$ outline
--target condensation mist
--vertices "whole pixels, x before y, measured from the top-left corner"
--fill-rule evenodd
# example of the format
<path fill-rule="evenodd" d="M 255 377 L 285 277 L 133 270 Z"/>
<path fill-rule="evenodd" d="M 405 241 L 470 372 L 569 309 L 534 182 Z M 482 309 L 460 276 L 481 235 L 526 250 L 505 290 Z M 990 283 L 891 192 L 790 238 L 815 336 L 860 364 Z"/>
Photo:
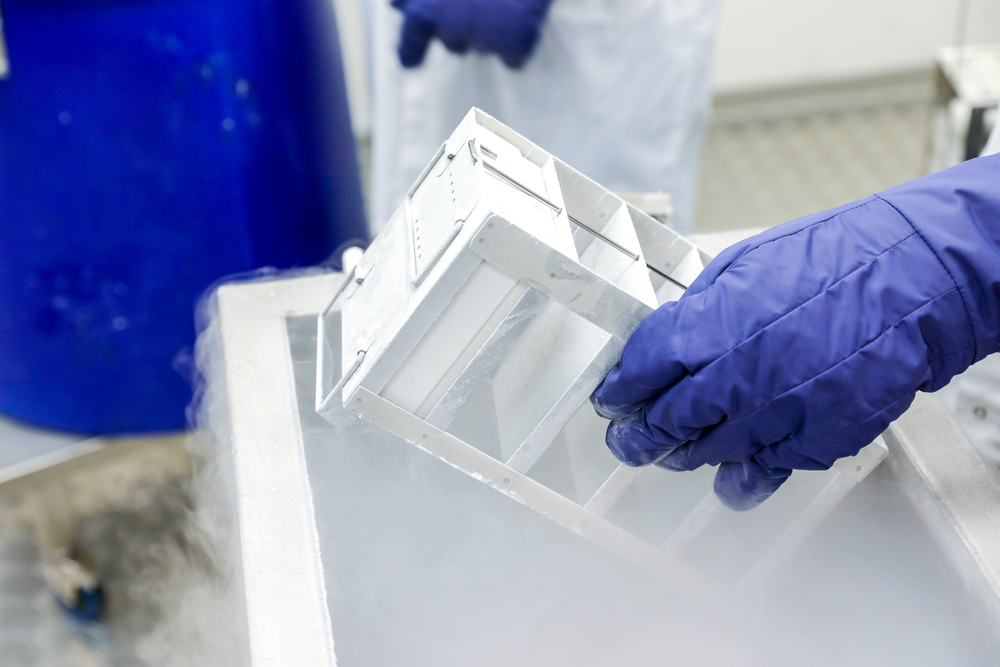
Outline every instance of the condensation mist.
<path fill-rule="evenodd" d="M 991 654 L 960 582 L 897 488 L 885 482 L 877 472 L 858 486 L 749 606 L 735 604 L 727 612 L 707 608 L 526 507 L 345 410 L 333 428 L 313 412 L 315 329 L 313 317 L 288 320 L 304 436 L 339 665 L 646 665 L 651 663 L 693 665 L 991 664 Z"/>
<path fill-rule="evenodd" d="M 316 330 L 314 317 L 289 318 L 288 331 L 337 661 L 339 667 L 462 666 L 737 665 L 989 665 L 997 661 L 988 633 L 958 578 L 897 487 L 878 469 L 848 495 L 758 594 L 720 609 L 685 595 L 519 503 L 344 410 L 331 426 L 314 412 Z M 207 383 L 201 390 L 201 423 L 214 433 L 214 445 L 204 447 L 194 485 L 197 510 L 191 514 L 192 529 L 203 541 L 219 576 L 193 582 L 198 593 L 183 596 L 156 636 L 162 645 L 178 647 L 162 664 L 247 665 L 235 638 L 244 624 L 232 491 L 222 473 L 230 455 L 225 394 L 217 365 L 221 355 L 211 323 L 199 341 L 198 359 Z"/>

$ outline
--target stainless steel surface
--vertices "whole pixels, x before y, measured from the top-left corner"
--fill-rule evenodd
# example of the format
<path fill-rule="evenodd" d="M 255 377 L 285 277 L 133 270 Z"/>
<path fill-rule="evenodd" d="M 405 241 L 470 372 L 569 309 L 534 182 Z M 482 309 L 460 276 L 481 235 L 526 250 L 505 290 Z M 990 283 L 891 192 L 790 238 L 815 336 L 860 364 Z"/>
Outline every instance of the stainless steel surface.
<path fill-rule="evenodd" d="M 924 505 L 907 501 L 927 487 L 926 476 L 897 476 L 895 465 L 880 468 L 843 501 L 785 564 L 743 629 L 764 638 L 784 627 L 812 638 L 802 647 L 783 636 L 766 641 L 766 653 L 742 647 L 746 633 L 724 631 L 727 642 L 707 641 L 675 621 L 654 622 L 656 641 L 651 645 L 640 636 L 601 654 L 603 638 L 641 612 L 655 619 L 672 609 L 695 618 L 698 612 L 656 580 L 530 510 L 343 410 L 333 426 L 312 412 L 316 382 L 314 318 L 339 283 L 336 275 L 231 287 L 225 299 L 241 307 L 222 310 L 222 328 L 229 331 L 226 362 L 254 371 L 230 376 L 223 406 L 235 416 L 224 423 L 250 420 L 263 402 L 271 414 L 283 410 L 294 427 L 255 435 L 246 425 L 237 439 L 221 434 L 220 467 L 243 482 L 233 488 L 242 510 L 239 560 L 256 572 L 254 585 L 235 582 L 249 604 L 303 625 L 331 623 L 340 665 L 447 664 L 459 655 L 475 655 L 477 664 L 560 664 L 560 657 L 616 656 L 617 664 L 647 664 L 650 658 L 683 656 L 708 662 L 725 645 L 740 647 L 744 659 L 773 664 L 992 664 L 978 631 L 996 632 L 983 615 L 968 612 L 956 574 L 920 523 L 938 513 L 945 536 L 955 522 L 980 515 L 984 508 L 971 501 L 947 505 L 968 491 L 965 477 L 952 475 L 954 461 L 963 469 L 971 448 L 959 438 L 927 460 L 914 448 L 916 466 L 948 480 Z M 937 444 L 935 433 L 950 428 L 948 413 L 933 412 L 926 423 L 899 422 L 901 432 L 890 443 L 895 461 L 900 438 L 920 434 L 927 451 Z M 303 635 L 265 626 L 266 641 L 297 656 Z M 974 574 L 978 556 L 969 541 L 955 538 L 946 549 L 968 558 Z M 317 572 L 323 593 L 290 566 L 297 561 Z M 559 599 L 583 606 L 583 616 L 560 616 Z M 276 399 L 272 389 L 294 386 L 294 403 Z M 289 665 L 272 654 L 252 660 L 254 665 Z M 991 521 L 973 520 L 981 535 L 998 534 Z M 303 546 L 288 535 L 313 531 L 317 540 Z M 230 461 L 255 458 L 252 477 Z M 312 519 L 296 510 L 305 488 Z M 654 600 L 653 609 L 629 607 L 632 599 Z M 329 609 L 322 614 L 314 604 L 320 593 Z M 324 567 L 312 569 L 316 553 Z M 230 443 L 237 457 L 228 459 Z"/>
<path fill-rule="evenodd" d="M 947 87 L 947 91 L 939 91 L 942 95 L 961 98 L 972 107 L 995 107 L 1000 101 L 1000 44 L 981 44 L 977 45 L 954 46 L 942 48 L 937 55 L 938 75 L 943 78 L 938 84 Z"/>
<path fill-rule="evenodd" d="M 1000 627 L 1000 492 L 1000 486 L 959 425 L 941 402 L 933 395 L 919 394 L 912 407 L 885 433 L 891 452 L 887 465 L 962 579 L 975 596 L 993 627 Z"/>
<path fill-rule="evenodd" d="M 232 444 L 232 451 L 221 450 L 221 482 L 236 513 L 237 556 L 242 567 L 232 583 L 236 591 L 245 591 L 246 621 L 237 628 L 254 666 L 331 667 L 336 664 L 311 493 L 304 457 L 285 318 L 293 315 L 320 313 L 346 278 L 341 274 L 323 273 L 305 278 L 223 286 L 217 293 L 218 315 L 210 335 L 215 339 L 211 349 L 224 358 L 205 359 L 209 379 L 227 398 L 219 423 L 220 442 Z"/>

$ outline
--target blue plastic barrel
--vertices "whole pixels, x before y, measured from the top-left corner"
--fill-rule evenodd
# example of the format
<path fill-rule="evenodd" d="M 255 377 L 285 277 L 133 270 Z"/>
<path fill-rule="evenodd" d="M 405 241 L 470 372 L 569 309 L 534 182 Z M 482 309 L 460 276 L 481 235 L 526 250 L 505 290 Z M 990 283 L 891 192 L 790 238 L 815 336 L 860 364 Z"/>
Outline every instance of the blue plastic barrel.
<path fill-rule="evenodd" d="M 0 83 L 0 411 L 30 423 L 89 434 L 161 431 L 183 428 L 191 389 L 171 364 L 176 354 L 194 341 L 193 306 L 199 294 L 219 277 L 263 266 L 289 267 L 321 263 L 339 244 L 366 236 L 355 150 L 346 102 L 331 0 L 2 0 L 2 9 L 12 75 Z"/>

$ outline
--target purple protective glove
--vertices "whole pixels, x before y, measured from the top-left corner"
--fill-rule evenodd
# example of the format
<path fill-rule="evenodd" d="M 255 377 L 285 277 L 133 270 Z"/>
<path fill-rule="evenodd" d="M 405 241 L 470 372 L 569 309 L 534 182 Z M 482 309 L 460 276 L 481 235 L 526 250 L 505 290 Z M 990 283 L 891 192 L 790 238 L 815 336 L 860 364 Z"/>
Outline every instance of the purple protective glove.
<path fill-rule="evenodd" d="M 495 53 L 511 68 L 521 68 L 536 46 L 545 17 L 552 0 L 392 0 L 392 5 L 405 13 L 398 50 L 399 59 L 404 67 L 416 67 L 422 62 L 433 37 L 437 36 L 451 52 L 464 53 L 471 49 L 484 53 Z"/>
<path fill-rule="evenodd" d="M 599 414 L 614 420 L 607 431 L 607 444 L 619 459 L 632 466 L 655 464 L 674 470 L 691 470 L 705 464 L 721 464 L 715 479 L 715 492 L 728 507 L 739 510 L 754 508 L 772 494 L 795 469 L 827 469 L 839 458 L 857 453 L 906 410 L 918 390 L 934 392 L 973 363 L 1000 349 L 1000 155 L 978 159 L 910 182 L 858 202 L 782 225 L 727 249 L 710 264 L 679 301 L 664 305 L 646 319 L 625 347 L 621 360 L 591 398 Z"/>

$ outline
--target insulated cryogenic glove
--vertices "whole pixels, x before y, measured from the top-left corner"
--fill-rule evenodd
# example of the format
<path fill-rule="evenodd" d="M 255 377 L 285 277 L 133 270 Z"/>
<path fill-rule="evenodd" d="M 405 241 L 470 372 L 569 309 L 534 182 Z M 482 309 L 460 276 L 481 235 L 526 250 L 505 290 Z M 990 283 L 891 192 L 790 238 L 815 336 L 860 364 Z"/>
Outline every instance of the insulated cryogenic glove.
<path fill-rule="evenodd" d="M 431 40 L 436 35 L 451 52 L 464 53 L 471 49 L 480 52 L 498 54 L 505 64 L 513 69 L 522 67 L 532 52 L 539 38 L 542 25 L 552 0 L 392 0 L 392 5 L 405 13 L 398 50 L 400 60 L 404 67 L 415 67 L 422 62 Z"/>
<path fill-rule="evenodd" d="M 591 398 L 598 413 L 613 420 L 607 431 L 607 445 L 621 461 L 634 466 L 656 464 L 677 471 L 718 464 L 714 491 L 730 509 L 752 509 L 772 494 L 795 469 L 827 469 L 840 457 L 856 454 L 908 408 L 918 390 L 934 392 L 973 363 L 1000 349 L 1000 155 L 978 159 L 907 183 L 870 198 L 782 225 L 727 249 L 709 265 L 680 300 L 660 307 L 632 334 L 620 361 Z"/>

